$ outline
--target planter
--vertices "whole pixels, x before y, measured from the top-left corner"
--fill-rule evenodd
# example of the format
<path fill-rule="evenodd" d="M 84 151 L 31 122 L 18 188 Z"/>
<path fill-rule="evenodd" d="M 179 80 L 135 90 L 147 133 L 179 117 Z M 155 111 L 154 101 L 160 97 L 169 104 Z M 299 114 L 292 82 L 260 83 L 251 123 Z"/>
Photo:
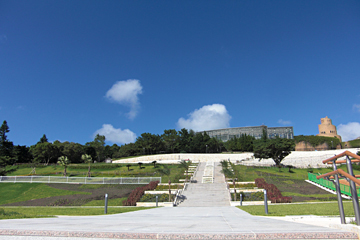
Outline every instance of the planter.
<path fill-rule="evenodd" d="M 160 194 L 158 195 L 163 194 L 168 194 L 169 192 L 169 190 L 163 190 L 155 191 L 157 190 L 154 190 L 150 191 L 145 191 L 144 194 Z M 176 195 L 178 190 L 174 189 L 171 189 L 171 194 L 172 194 Z"/>
<path fill-rule="evenodd" d="M 141 207 L 156 207 L 156 202 L 138 202 L 137 201 L 136 206 Z M 158 202 L 158 206 L 161 207 L 173 207 L 173 202 Z"/>
<path fill-rule="evenodd" d="M 242 206 L 259 205 L 264 205 L 264 201 L 243 201 L 242 204 Z M 240 206 L 240 201 L 232 201 L 230 202 L 231 206 Z M 267 201 L 268 203 L 269 206 L 271 203 L 271 201 Z"/>
<path fill-rule="evenodd" d="M 252 192 L 250 193 L 258 192 L 262 192 L 265 190 L 263 189 L 244 189 L 236 188 L 236 192 L 238 193 L 241 192 L 245 192 L 243 193 L 248 192 Z M 234 193 L 234 189 L 233 188 L 229 188 L 230 193 Z"/>

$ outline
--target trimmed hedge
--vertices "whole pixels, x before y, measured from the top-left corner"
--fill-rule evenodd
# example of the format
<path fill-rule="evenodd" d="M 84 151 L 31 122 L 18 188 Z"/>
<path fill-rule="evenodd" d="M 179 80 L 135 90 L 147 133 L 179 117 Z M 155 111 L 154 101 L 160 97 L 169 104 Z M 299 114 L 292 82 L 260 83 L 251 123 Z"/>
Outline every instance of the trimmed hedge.
<path fill-rule="evenodd" d="M 123 205 L 126 206 L 136 206 L 136 202 L 139 202 L 141 198 L 144 194 L 144 192 L 150 190 L 154 190 L 157 186 L 159 182 L 160 181 L 155 181 L 151 182 L 147 185 L 134 189 L 130 194 L 127 200 L 123 201 Z"/>
<path fill-rule="evenodd" d="M 262 188 L 266 190 L 267 192 L 268 199 L 272 202 L 270 203 L 291 203 L 292 201 L 292 197 L 288 197 L 282 196 L 282 195 L 279 189 L 273 184 L 269 184 L 262 178 L 258 178 L 256 179 L 255 180 L 255 184 L 256 184 L 258 188 Z"/>
<path fill-rule="evenodd" d="M 240 194 L 242 194 L 242 201 L 263 201 L 264 199 L 264 193 L 262 192 L 252 192 L 254 193 L 248 192 L 244 192 L 240 191 L 242 192 L 237 192 L 237 198 L 236 196 L 237 201 L 240 201 Z M 234 194 L 231 194 L 232 201 L 234 201 Z"/>
<path fill-rule="evenodd" d="M 140 202 L 156 202 L 156 196 L 158 196 L 158 202 L 168 202 L 169 200 L 169 194 L 145 194 L 141 197 Z M 172 193 L 171 197 L 172 201 L 174 199 L 174 195 Z"/>

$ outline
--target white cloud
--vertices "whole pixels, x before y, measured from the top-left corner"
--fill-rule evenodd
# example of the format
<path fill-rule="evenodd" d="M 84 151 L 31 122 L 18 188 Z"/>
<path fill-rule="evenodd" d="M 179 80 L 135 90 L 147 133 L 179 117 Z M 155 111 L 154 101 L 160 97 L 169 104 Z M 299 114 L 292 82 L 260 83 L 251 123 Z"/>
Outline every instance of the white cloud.
<path fill-rule="evenodd" d="M 341 124 L 337 127 L 337 131 L 340 136 L 342 137 L 342 141 L 347 141 L 355 139 L 358 137 L 360 137 L 360 123 L 358 122 L 351 122 L 347 124 Z"/>
<path fill-rule="evenodd" d="M 128 106 L 130 107 L 130 111 L 128 114 L 127 112 L 128 118 L 133 119 L 135 118 L 138 112 L 140 105 L 140 103 L 138 97 L 139 94 L 142 94 L 142 87 L 139 80 L 133 79 L 128 79 L 130 80 L 116 82 L 107 92 L 105 96 L 109 99 L 113 101 L 122 105 Z"/>
<path fill-rule="evenodd" d="M 110 124 L 103 124 L 102 128 L 96 131 L 93 136 L 94 137 L 98 134 L 105 136 L 106 140 L 111 142 L 114 143 L 124 144 L 127 143 L 135 142 L 136 138 L 136 134 L 130 130 L 128 129 L 123 129 L 125 130 L 115 128 Z"/>
<path fill-rule="evenodd" d="M 354 104 L 353 107 L 354 110 L 358 112 L 360 112 L 360 104 Z"/>
<path fill-rule="evenodd" d="M 289 125 L 293 122 L 289 121 L 288 121 L 280 119 L 278 121 L 279 124 L 284 125 Z"/>
<path fill-rule="evenodd" d="M 191 129 L 195 131 L 199 131 L 217 129 L 226 128 L 230 126 L 229 122 L 231 118 L 227 111 L 225 106 L 221 104 L 214 104 L 212 105 L 206 105 L 199 109 L 195 110 L 188 115 L 188 119 L 180 118 L 177 123 L 178 127 L 181 128 Z"/>

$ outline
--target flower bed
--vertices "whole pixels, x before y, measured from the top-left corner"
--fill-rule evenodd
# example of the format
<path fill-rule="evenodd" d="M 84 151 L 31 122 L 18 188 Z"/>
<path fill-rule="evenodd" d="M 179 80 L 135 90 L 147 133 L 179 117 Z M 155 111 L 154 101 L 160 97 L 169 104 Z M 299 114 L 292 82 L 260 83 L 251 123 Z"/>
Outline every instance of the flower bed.
<path fill-rule="evenodd" d="M 157 186 L 159 182 L 157 181 L 152 181 L 154 182 L 150 182 L 149 184 L 142 187 L 139 187 L 133 190 L 130 194 L 127 200 L 126 199 L 123 203 L 124 206 L 136 206 L 136 202 L 138 202 L 142 196 L 143 196 L 145 191 L 150 190 L 154 190 Z"/>
<path fill-rule="evenodd" d="M 256 180 L 255 178 L 255 183 L 258 188 L 262 188 L 266 190 L 267 192 L 268 199 L 272 202 L 270 203 L 291 203 L 292 201 L 292 197 L 283 197 L 280 191 L 274 184 L 269 184 L 262 178 L 257 178 Z"/>

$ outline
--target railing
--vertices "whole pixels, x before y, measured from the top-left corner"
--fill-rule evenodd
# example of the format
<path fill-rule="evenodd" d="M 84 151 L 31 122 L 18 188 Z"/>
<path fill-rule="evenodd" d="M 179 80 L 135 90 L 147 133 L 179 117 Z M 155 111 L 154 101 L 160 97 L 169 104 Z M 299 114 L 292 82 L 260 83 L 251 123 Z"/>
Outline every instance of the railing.
<path fill-rule="evenodd" d="M 336 189 L 334 183 L 331 181 L 322 178 L 320 179 L 315 178 L 319 175 L 308 173 L 308 178 L 309 180 L 334 191 L 336 191 Z M 342 194 L 344 194 L 348 196 L 351 196 L 351 191 L 350 186 L 344 185 L 345 184 L 340 184 L 340 189 Z M 357 189 L 358 196 L 360 196 L 360 189 Z"/>
<path fill-rule="evenodd" d="M 161 182 L 161 177 L 123 177 L 119 178 L 93 177 L 68 177 L 46 176 L 0 176 L 0 182 L 15 183 L 19 182 L 34 183 L 54 183 L 77 184 L 147 184 L 153 181 L 157 181 Z"/>

